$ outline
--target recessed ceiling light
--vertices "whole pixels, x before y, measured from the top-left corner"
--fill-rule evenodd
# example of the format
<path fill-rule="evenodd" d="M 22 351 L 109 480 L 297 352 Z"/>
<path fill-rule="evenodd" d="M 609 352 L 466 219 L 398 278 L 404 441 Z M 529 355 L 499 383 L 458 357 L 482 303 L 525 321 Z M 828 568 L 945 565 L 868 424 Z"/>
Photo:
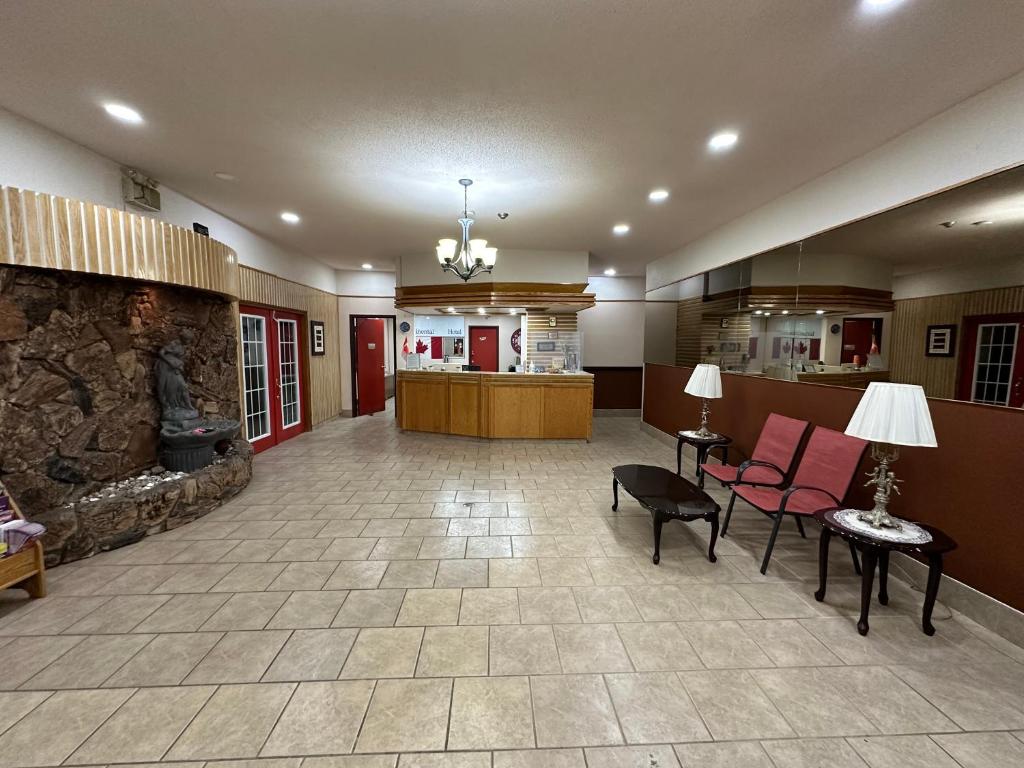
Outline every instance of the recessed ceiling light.
<path fill-rule="evenodd" d="M 767 311 L 763 312 L 763 315 L 766 316 L 766 317 L 771 315 L 771 312 Z"/>
<path fill-rule="evenodd" d="M 670 194 L 668 190 L 663 188 L 659 188 L 651 191 L 648 196 L 649 201 L 655 203 L 659 203 L 663 202 L 669 198 Z"/>
<path fill-rule="evenodd" d="M 486 313 L 485 309 L 481 307 L 480 306 L 477 310 L 478 313 L 481 314 L 481 315 Z"/>
<path fill-rule="evenodd" d="M 232 174 L 225 172 L 219 171 L 214 173 L 214 176 L 219 179 L 225 181 L 235 181 L 237 177 Z"/>
<path fill-rule="evenodd" d="M 513 315 L 517 314 L 517 309 L 515 308 L 510 308 L 509 311 L 510 314 Z"/>
<path fill-rule="evenodd" d="M 300 216 L 293 212 L 285 211 L 280 214 L 280 218 L 284 221 L 290 224 L 296 224 L 300 222 Z"/>
<path fill-rule="evenodd" d="M 631 229 L 630 225 L 625 223 L 621 223 L 614 225 L 612 232 L 618 236 L 623 236 L 629 233 Z"/>
<path fill-rule="evenodd" d="M 816 312 L 817 315 L 823 315 L 825 314 L 825 310 L 821 309 L 816 310 Z"/>
<path fill-rule="evenodd" d="M 904 0 L 862 0 L 861 7 L 865 12 L 872 13 L 883 13 L 892 9 L 901 4 Z"/>
<path fill-rule="evenodd" d="M 708 147 L 713 151 L 724 151 L 734 146 L 738 140 L 738 134 L 731 131 L 726 131 L 715 134 L 708 140 Z"/>
<path fill-rule="evenodd" d="M 615 276 L 617 273 L 615 268 L 613 268 L 609 267 L 603 271 L 603 274 L 607 276 Z"/>
<path fill-rule="evenodd" d="M 975 226 L 989 225 L 993 224 L 993 220 L 979 220 L 981 221 L 976 221 L 972 223 Z"/>
<path fill-rule="evenodd" d="M 755 310 L 753 314 L 757 315 L 761 315 L 763 314 L 762 310 L 758 309 L 759 310 Z"/>
<path fill-rule="evenodd" d="M 952 228 L 957 223 L 956 220 L 949 220 L 941 223 L 940 225 L 945 228 Z"/>
<path fill-rule="evenodd" d="M 783 315 L 788 315 L 789 313 L 789 311 L 787 310 L 782 310 L 781 313 Z"/>
<path fill-rule="evenodd" d="M 142 116 L 137 110 L 122 104 L 110 102 L 103 104 L 104 110 L 111 116 L 123 122 L 133 124 L 140 124 L 144 121 Z"/>
<path fill-rule="evenodd" d="M 369 263 L 364 263 L 360 266 L 365 270 L 371 270 L 373 269 L 373 265 Z"/>
<path fill-rule="evenodd" d="M 446 311 L 453 313 L 456 311 L 455 308 L 450 306 L 451 307 L 447 307 Z"/>

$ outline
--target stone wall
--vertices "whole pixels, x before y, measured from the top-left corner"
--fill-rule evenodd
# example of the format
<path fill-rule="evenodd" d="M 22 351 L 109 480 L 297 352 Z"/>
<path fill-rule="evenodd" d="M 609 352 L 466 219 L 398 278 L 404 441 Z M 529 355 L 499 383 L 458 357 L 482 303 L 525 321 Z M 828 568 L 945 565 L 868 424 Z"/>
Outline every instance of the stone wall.
<path fill-rule="evenodd" d="M 200 412 L 239 420 L 236 320 L 231 302 L 219 296 L 194 290 L 70 272 L 0 266 L 0 477 L 28 516 L 46 524 L 58 508 L 73 503 L 112 481 L 129 477 L 156 465 L 160 408 L 154 393 L 153 365 L 157 350 L 171 340 L 193 333 L 194 339 L 187 345 L 186 374 L 193 400 Z"/>

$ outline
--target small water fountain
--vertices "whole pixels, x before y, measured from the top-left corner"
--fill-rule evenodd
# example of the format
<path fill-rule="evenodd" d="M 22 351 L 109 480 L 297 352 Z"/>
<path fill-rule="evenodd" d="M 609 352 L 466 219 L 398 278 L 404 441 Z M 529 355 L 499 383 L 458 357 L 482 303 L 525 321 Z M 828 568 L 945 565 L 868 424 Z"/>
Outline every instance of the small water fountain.
<path fill-rule="evenodd" d="M 223 419 L 212 420 L 202 418 L 192 403 L 184 374 L 184 360 L 185 348 L 181 341 L 175 339 L 160 349 L 155 367 L 157 396 L 161 405 L 160 462 L 168 471 L 193 472 L 210 464 L 218 447 L 222 453 L 229 445 L 229 441 L 239 433 L 239 421 Z"/>

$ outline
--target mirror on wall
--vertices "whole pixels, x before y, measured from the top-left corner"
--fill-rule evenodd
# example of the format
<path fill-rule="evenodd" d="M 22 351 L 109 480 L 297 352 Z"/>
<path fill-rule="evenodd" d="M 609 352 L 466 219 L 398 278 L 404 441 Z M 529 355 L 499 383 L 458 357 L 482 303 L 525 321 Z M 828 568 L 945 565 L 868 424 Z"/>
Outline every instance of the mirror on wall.
<path fill-rule="evenodd" d="M 929 396 L 1001 406 L 1024 408 L 1024 167 L 1015 168 L 767 252 L 646 292 L 645 362 L 675 365 L 716 364 L 729 373 L 861 388 L 876 380 L 920 384 Z"/>

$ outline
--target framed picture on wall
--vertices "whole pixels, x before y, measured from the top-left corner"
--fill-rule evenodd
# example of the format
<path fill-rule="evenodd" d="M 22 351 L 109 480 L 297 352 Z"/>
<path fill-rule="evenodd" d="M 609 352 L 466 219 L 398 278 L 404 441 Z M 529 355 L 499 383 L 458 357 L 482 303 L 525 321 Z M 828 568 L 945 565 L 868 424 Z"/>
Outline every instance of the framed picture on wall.
<path fill-rule="evenodd" d="M 310 335 L 311 355 L 316 356 L 321 356 L 325 355 L 325 325 L 323 321 L 310 321 Z"/>
<path fill-rule="evenodd" d="M 926 356 L 937 357 L 951 357 L 955 356 L 957 324 L 944 324 L 942 325 L 931 325 L 927 327 L 926 350 Z"/>

